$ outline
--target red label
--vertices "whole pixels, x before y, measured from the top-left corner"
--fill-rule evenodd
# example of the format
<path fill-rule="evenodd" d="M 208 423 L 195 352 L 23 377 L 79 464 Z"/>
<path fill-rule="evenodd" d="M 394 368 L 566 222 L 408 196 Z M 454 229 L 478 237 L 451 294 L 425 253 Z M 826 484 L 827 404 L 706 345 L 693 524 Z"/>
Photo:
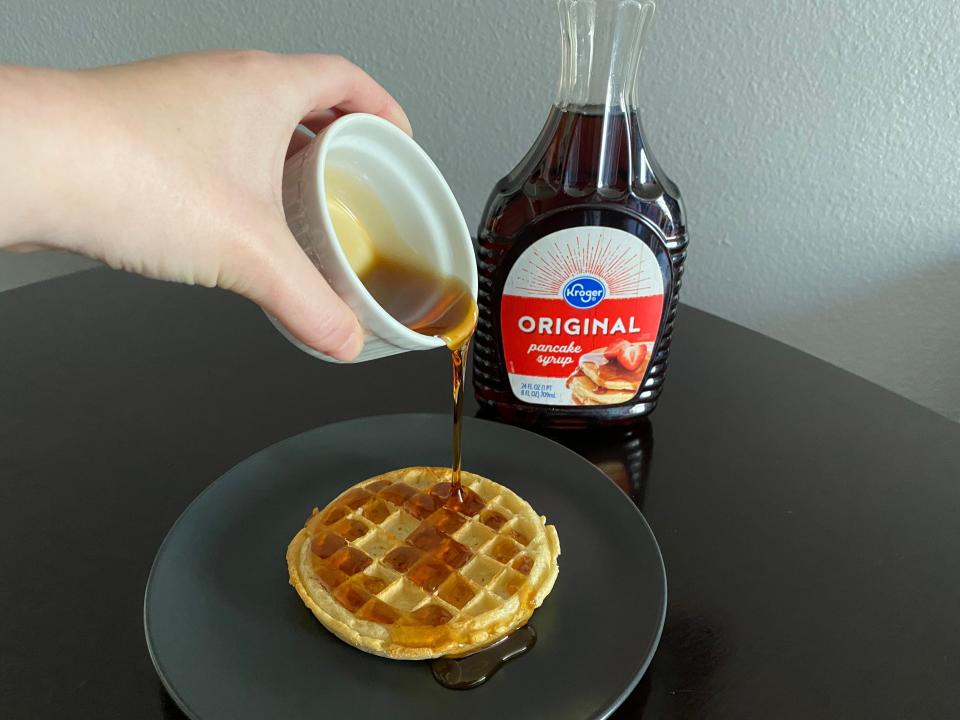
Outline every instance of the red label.
<path fill-rule="evenodd" d="M 647 245 L 626 231 L 601 227 L 579 227 L 555 232 L 536 241 L 522 253 L 508 274 L 501 303 L 500 318 L 502 343 L 511 389 L 519 399 L 538 405 L 607 405 L 628 402 L 639 392 L 657 340 L 663 311 L 663 279 L 654 254 Z"/>
<path fill-rule="evenodd" d="M 617 298 L 606 300 L 594 308 L 583 310 L 572 308 L 563 300 L 504 295 L 501 307 L 501 321 L 503 345 L 509 373 L 566 378 L 583 354 L 606 346 L 620 338 L 629 342 L 653 343 L 657 339 L 663 303 L 662 295 L 631 298 Z"/>

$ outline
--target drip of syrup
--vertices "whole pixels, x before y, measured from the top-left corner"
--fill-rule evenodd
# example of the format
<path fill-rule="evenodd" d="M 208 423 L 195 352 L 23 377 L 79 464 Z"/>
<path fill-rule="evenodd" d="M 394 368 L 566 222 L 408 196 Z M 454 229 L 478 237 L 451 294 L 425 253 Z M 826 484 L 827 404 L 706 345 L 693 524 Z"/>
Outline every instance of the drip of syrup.
<path fill-rule="evenodd" d="M 349 183 L 335 175 L 328 179 L 331 190 L 328 203 L 337 237 L 352 268 L 372 296 L 391 316 L 420 334 L 441 338 L 451 354 L 453 415 L 451 480 L 448 488 L 441 482 L 430 493 L 445 500 L 451 509 L 473 515 L 483 508 L 482 498 L 462 486 L 462 427 L 465 373 L 470 345 L 478 320 L 478 306 L 472 290 L 459 278 L 439 275 L 404 258 L 379 252 L 372 238 L 378 237 L 385 246 L 394 246 L 395 228 L 385 219 L 389 217 L 374 197 L 360 185 Z M 463 658 L 441 658 L 433 663 L 433 672 L 438 682 L 450 688 L 466 689 L 482 684 L 509 660 L 527 651 L 536 641 L 536 632 L 529 625 L 518 630 L 483 650 Z"/>
<path fill-rule="evenodd" d="M 350 266 L 372 296 L 392 317 L 419 334 L 440 338 L 451 352 L 453 372 L 453 448 L 451 490 L 451 503 L 456 508 L 465 502 L 460 482 L 461 462 L 461 434 L 464 378 L 469 346 L 478 321 L 478 307 L 474 294 L 462 279 L 437 273 L 434 269 L 422 266 L 402 252 L 404 245 L 388 213 L 370 189 L 334 169 L 327 177 L 328 193 L 327 204 L 338 241 Z"/>
<path fill-rule="evenodd" d="M 469 348 L 469 338 L 458 347 L 451 350 L 453 375 L 453 449 L 451 491 L 451 500 L 455 507 L 462 507 L 465 499 L 462 489 L 461 482 L 462 453 L 461 448 L 464 385 L 466 364 Z"/>
<path fill-rule="evenodd" d="M 535 645 L 537 638 L 536 630 L 528 624 L 495 643 L 473 654 L 460 658 L 451 658 L 445 657 L 434 660 L 432 664 L 432 672 L 437 682 L 447 688 L 463 690 L 474 688 L 484 683 L 491 677 L 508 661 L 523 654 Z"/>
<path fill-rule="evenodd" d="M 461 444 L 465 373 L 471 339 L 477 323 L 478 309 L 472 294 L 465 284 L 455 278 L 449 278 L 440 283 L 444 288 L 442 305 L 432 315 L 430 321 L 414 324 L 412 328 L 423 334 L 438 336 L 443 340 L 451 354 L 452 362 L 452 395 L 453 403 L 452 454 L 452 468 L 450 500 L 453 509 L 459 509 L 466 500 L 461 485 L 462 451 Z"/>
<path fill-rule="evenodd" d="M 332 198 L 329 207 L 343 209 L 333 215 L 339 238 L 361 238 L 347 247 L 352 248 L 349 257 L 360 257 L 356 265 L 351 265 L 374 299 L 395 318 L 420 334 L 439 337 L 451 352 L 453 375 L 453 444 L 451 499 L 455 509 L 465 502 L 460 480 L 461 466 L 461 436 L 465 371 L 470 343 L 477 323 L 478 307 L 470 288 L 459 278 L 441 276 L 405 261 L 381 255 L 369 247 L 371 243 L 362 224 L 340 203 Z"/>

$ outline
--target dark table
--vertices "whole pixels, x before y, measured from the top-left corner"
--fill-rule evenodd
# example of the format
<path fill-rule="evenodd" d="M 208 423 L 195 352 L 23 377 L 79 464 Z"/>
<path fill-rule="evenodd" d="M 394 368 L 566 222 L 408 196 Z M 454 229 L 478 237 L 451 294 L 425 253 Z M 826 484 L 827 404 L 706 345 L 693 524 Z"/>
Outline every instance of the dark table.
<path fill-rule="evenodd" d="M 646 677 L 615 718 L 959 718 L 960 706 L 960 426 L 885 390 L 796 350 L 700 311 L 683 307 L 667 387 L 653 419 L 623 433 L 584 434 L 563 438 L 630 490 L 659 538 L 667 569 L 670 599 L 663 640 Z M 0 294 L 0 718 L 183 718 L 161 688 L 147 654 L 142 630 L 142 594 L 155 551 L 176 517 L 202 488 L 240 460 L 280 439 L 322 424 L 356 416 L 411 411 L 448 411 L 448 358 L 441 352 L 412 354 L 355 366 L 332 366 L 303 355 L 281 338 L 255 306 L 224 293 L 165 284 L 96 269 Z"/>

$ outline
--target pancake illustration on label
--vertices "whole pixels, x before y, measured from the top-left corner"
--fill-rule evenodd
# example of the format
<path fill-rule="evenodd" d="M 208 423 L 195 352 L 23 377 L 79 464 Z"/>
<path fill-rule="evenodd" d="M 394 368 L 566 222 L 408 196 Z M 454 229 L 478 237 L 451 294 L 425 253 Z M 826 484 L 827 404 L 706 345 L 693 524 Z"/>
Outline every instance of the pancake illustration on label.
<path fill-rule="evenodd" d="M 523 499 L 503 485 L 463 470 L 460 493 L 453 492 L 451 468 L 415 467 L 390 472 L 353 485 L 321 510 L 316 509 L 286 549 L 289 580 L 305 604 L 326 628 L 353 647 L 383 657 L 414 660 L 468 655 L 491 645 L 523 626 L 551 591 L 558 576 L 559 539 L 556 530 Z"/>
<path fill-rule="evenodd" d="M 606 347 L 597 348 L 580 357 L 577 369 L 566 381 L 566 386 L 571 392 L 573 403 L 577 405 L 610 405 L 628 402 L 634 397 L 642 385 L 650 358 L 649 344 L 641 342 L 632 343 L 622 339 Z"/>

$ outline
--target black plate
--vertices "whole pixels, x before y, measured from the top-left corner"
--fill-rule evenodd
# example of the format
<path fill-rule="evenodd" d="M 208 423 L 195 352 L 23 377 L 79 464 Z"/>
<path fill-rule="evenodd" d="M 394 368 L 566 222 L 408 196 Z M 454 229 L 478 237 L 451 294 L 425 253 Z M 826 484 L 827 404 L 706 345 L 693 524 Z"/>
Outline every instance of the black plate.
<path fill-rule="evenodd" d="M 248 458 L 216 481 L 191 504 L 174 525 L 157 554 L 145 594 L 145 632 L 153 662 L 168 691 L 189 717 L 199 720 L 325 717 L 454 718 L 461 720 L 496 717 L 605 718 L 640 680 L 658 644 L 666 608 L 666 581 L 660 552 L 650 528 L 630 499 L 590 463 L 552 441 L 513 427 L 467 418 L 464 430 L 465 468 L 510 486 L 557 527 L 561 542 L 560 573 L 553 592 L 531 618 L 540 638 L 532 651 L 508 664 L 484 686 L 468 691 L 447 690 L 434 681 L 428 663 L 389 661 L 354 650 L 323 629 L 288 584 L 284 555 L 287 544 L 316 504 L 321 507 L 346 487 L 381 472 L 410 465 L 446 465 L 450 454 L 450 417 L 436 415 L 393 415 L 356 420 L 322 427 L 281 442 Z"/>

